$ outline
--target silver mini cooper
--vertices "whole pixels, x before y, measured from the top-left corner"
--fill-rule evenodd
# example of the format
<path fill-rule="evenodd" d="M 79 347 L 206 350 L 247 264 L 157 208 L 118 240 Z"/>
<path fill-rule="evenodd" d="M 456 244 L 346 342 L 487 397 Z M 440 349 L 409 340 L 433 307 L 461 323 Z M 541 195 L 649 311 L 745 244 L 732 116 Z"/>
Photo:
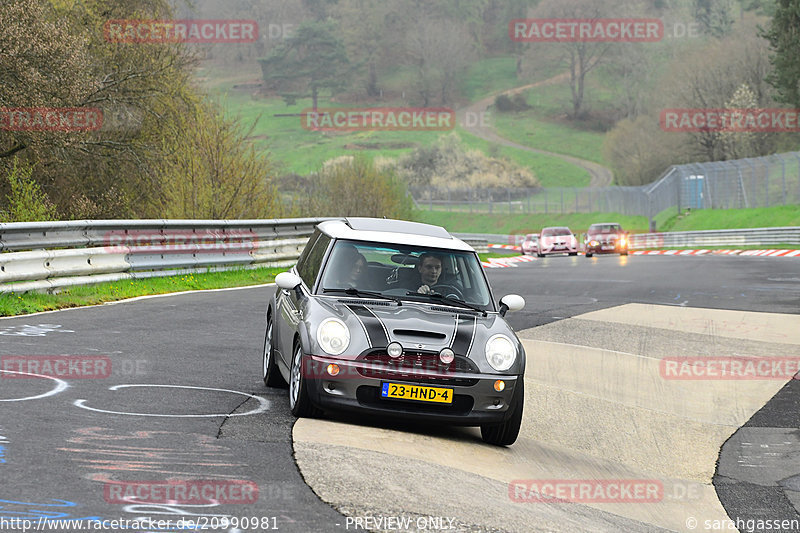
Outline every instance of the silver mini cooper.
<path fill-rule="evenodd" d="M 317 416 L 326 410 L 346 410 L 399 417 L 431 420 L 454 425 L 480 426 L 483 441 L 497 445 L 511 445 L 518 436 L 523 414 L 525 357 L 523 346 L 504 318 L 507 311 L 523 309 L 524 300 L 518 295 L 507 295 L 496 305 L 476 251 L 440 227 L 406 221 L 360 218 L 320 222 L 293 269 L 276 276 L 277 291 L 268 303 L 263 358 L 263 380 L 268 387 L 289 385 L 290 408 L 296 417 Z"/>

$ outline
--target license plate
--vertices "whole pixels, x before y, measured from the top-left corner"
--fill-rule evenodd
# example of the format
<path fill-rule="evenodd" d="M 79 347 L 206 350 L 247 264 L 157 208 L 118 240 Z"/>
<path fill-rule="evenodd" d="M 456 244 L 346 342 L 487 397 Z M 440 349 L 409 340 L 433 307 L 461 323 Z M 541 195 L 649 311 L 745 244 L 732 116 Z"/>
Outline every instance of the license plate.
<path fill-rule="evenodd" d="M 414 400 L 417 401 L 451 404 L 453 399 L 453 390 L 448 388 L 430 387 L 404 384 L 390 383 L 383 382 L 382 385 L 381 396 L 384 398 Z"/>
<path fill-rule="evenodd" d="M 614 246 L 612 245 L 605 245 L 601 247 L 603 248 L 601 249 L 606 250 L 613 250 L 614 248 Z"/>

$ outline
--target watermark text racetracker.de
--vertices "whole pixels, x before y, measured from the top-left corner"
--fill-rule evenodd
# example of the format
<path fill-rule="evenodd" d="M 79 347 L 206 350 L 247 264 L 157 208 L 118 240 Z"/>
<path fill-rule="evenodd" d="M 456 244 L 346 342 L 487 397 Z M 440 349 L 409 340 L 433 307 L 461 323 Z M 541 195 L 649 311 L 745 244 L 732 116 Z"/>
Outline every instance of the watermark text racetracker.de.
<path fill-rule="evenodd" d="M 534 42 L 547 43 L 570 42 L 657 42 L 662 40 L 664 36 L 664 23 L 660 19 L 634 18 L 610 18 L 604 19 L 512 19 L 509 24 L 509 37 L 516 42 Z"/>
<path fill-rule="evenodd" d="M 111 43 L 134 43 L 138 44 L 147 43 L 252 43 L 258 41 L 258 23 L 254 20 L 154 20 L 129 19 L 125 20 L 110 20 L 105 23 L 103 28 L 105 40 Z"/>
<path fill-rule="evenodd" d="M 659 369 L 661 377 L 666 380 L 783 380 L 800 379 L 800 357 L 704 357 L 692 357 L 664 357 L 659 364 Z"/>
<path fill-rule="evenodd" d="M 121 247 L 128 247 L 131 253 L 142 254 L 168 254 L 172 253 L 215 254 L 249 254 L 254 247 L 258 237 L 255 232 L 248 230 L 225 229 L 200 231 L 169 229 L 145 229 L 141 230 L 113 230 L 106 232 L 103 236 L 103 243 L 108 253 L 113 253 Z"/>
<path fill-rule="evenodd" d="M 32 131 L 71 132 L 99 130 L 103 124 L 103 113 L 100 109 L 92 108 L 67 108 L 45 107 L 0 107 L 0 130 L 13 131 Z"/>
<path fill-rule="evenodd" d="M 664 498 L 664 486 L 661 481 L 652 479 L 529 479 L 511 481 L 508 488 L 510 501 L 517 503 L 654 503 L 661 502 Z"/>
<path fill-rule="evenodd" d="M 198 505 L 221 504 L 252 504 L 258 501 L 259 495 L 259 488 L 256 483 L 246 480 L 174 480 L 152 481 L 117 481 L 105 483 L 103 493 L 105 501 L 112 504 L 128 504 L 132 503 L 143 504 Z"/>
<path fill-rule="evenodd" d="M 375 108 L 329 108 L 305 109 L 301 114 L 301 124 L 304 129 L 315 131 L 448 131 L 454 129 L 456 125 L 456 115 L 454 110 L 449 108 L 377 107 Z"/>
<path fill-rule="evenodd" d="M 660 114 L 660 128 L 666 132 L 728 132 L 739 133 L 750 132 L 755 133 L 800 132 L 800 110 L 785 108 L 678 108 L 662 110 Z"/>

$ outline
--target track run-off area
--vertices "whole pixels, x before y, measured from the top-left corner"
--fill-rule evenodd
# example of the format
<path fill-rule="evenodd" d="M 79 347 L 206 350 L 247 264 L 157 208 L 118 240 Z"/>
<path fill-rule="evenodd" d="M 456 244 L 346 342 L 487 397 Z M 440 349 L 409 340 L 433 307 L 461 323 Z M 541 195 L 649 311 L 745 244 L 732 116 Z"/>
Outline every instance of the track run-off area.
<path fill-rule="evenodd" d="M 267 389 L 260 378 L 266 304 L 275 286 L 176 294 L 0 320 L 0 531 L 11 531 L 59 520 L 106 520 L 110 531 L 447 531 L 490 532 L 747 531 L 769 521 L 769 531 L 794 531 L 800 504 L 800 389 L 789 371 L 800 355 L 800 262 L 787 256 L 555 256 L 486 271 L 496 298 L 511 292 L 524 296 L 526 309 L 507 315 L 527 350 L 525 413 L 519 441 L 506 449 L 483 445 L 477 428 L 446 427 L 333 414 L 296 421 L 289 412 L 286 389 Z M 708 363 L 769 361 L 760 374 L 715 375 Z M 76 525 L 39 530 L 76 531 Z"/>

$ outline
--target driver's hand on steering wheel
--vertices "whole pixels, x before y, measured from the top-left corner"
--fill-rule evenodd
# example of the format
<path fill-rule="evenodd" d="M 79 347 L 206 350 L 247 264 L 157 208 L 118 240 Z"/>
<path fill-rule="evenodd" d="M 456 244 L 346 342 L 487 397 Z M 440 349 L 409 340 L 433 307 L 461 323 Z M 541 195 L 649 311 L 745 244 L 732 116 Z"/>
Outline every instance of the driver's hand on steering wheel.
<path fill-rule="evenodd" d="M 423 285 L 418 288 L 417 293 L 424 294 L 432 294 L 434 291 L 427 285 Z"/>

